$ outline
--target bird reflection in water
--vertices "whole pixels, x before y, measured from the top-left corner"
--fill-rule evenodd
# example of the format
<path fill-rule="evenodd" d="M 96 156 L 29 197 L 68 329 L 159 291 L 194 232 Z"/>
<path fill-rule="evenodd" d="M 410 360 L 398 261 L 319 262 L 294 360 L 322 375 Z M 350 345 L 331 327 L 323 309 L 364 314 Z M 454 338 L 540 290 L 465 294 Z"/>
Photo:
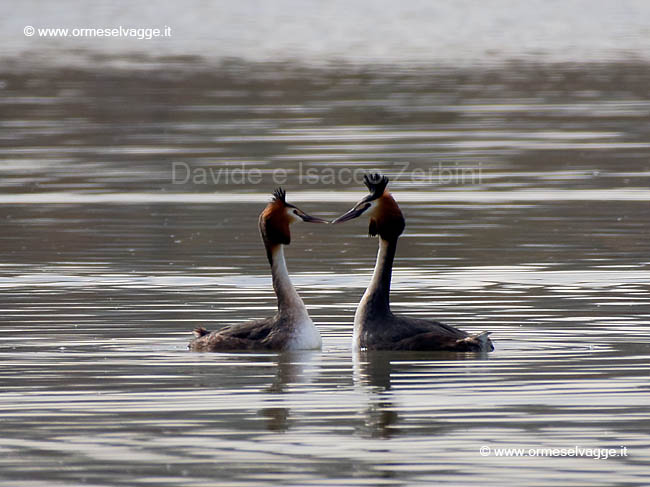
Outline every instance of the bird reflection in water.
<path fill-rule="evenodd" d="M 399 433 L 397 426 L 399 418 L 395 405 L 392 401 L 393 395 L 390 391 L 391 387 L 391 357 L 394 353 L 382 351 L 358 351 L 353 354 L 354 374 L 354 383 L 356 387 L 363 389 L 368 396 L 369 400 L 367 405 L 362 412 L 365 421 L 356 432 L 363 436 L 375 438 L 389 438 Z"/>
<path fill-rule="evenodd" d="M 282 396 L 288 393 L 289 386 L 293 384 L 310 382 L 315 374 L 309 369 L 313 367 L 314 357 L 319 354 L 315 351 L 288 351 L 279 354 L 275 375 L 270 385 L 263 390 L 270 395 L 268 402 L 274 405 L 259 409 L 259 414 L 267 420 L 267 430 L 277 432 L 286 432 L 291 428 L 290 408 L 285 405 L 286 401 Z"/>
<path fill-rule="evenodd" d="M 364 350 L 353 353 L 354 377 L 355 387 L 362 390 L 368 398 L 367 406 L 361 411 L 364 417 L 364 423 L 356 432 L 362 436 L 374 438 L 391 438 L 397 436 L 401 433 L 399 426 L 400 422 L 398 396 L 394 388 L 394 378 L 399 375 L 402 380 L 410 374 L 422 377 L 423 369 L 437 361 L 463 360 L 474 361 L 482 357 L 486 358 L 488 353 L 468 353 L 438 352 L 433 355 L 428 352 L 374 351 Z M 446 366 L 442 365 L 436 365 L 436 376 Z M 434 380 L 432 376 L 421 379 L 428 381 Z M 435 418 L 431 418 L 431 426 L 435 427 Z M 448 425 L 441 425 L 440 429 L 446 429 Z"/>

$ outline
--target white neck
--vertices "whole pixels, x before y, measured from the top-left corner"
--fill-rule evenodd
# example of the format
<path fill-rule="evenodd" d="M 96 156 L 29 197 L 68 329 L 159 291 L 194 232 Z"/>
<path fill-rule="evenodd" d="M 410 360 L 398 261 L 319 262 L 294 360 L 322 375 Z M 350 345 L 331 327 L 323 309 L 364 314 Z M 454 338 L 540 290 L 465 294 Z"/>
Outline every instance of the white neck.
<path fill-rule="evenodd" d="M 284 254 L 283 245 L 277 245 L 272 250 L 272 264 L 271 268 L 273 285 L 278 301 L 278 309 L 280 313 L 288 313 L 295 317 L 308 317 L 306 308 L 302 300 L 291 282 L 286 265 Z"/>
<path fill-rule="evenodd" d="M 355 314 L 355 330 L 363 323 L 383 318 L 391 314 L 389 301 L 390 285 L 392 271 L 392 267 L 396 249 L 396 240 L 392 242 L 380 238 L 378 252 L 375 266 L 372 278 L 362 298 Z"/>

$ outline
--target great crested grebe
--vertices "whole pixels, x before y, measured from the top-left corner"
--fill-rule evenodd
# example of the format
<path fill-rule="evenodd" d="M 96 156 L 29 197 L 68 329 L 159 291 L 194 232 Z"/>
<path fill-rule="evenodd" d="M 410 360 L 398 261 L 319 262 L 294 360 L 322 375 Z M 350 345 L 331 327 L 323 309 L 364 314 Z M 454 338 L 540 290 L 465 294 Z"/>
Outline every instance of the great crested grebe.
<path fill-rule="evenodd" d="M 389 180 L 384 175 L 365 175 L 364 182 L 370 193 L 347 212 L 331 222 L 335 224 L 347 221 L 366 213 L 370 217 L 369 232 L 371 236 L 379 235 L 379 250 L 372 279 L 360 302 L 355 314 L 353 344 L 355 348 L 371 350 L 393 350 L 450 351 L 469 352 L 473 351 L 488 352 L 494 349 L 487 332 L 471 335 L 454 327 L 431 320 L 411 318 L 393 314 L 390 309 L 389 298 L 392 269 L 398 239 L 405 227 L 405 220 L 398 204 L 386 188 Z"/>
<path fill-rule="evenodd" d="M 290 244 L 290 224 L 297 221 L 316 223 L 329 223 L 325 220 L 310 216 L 293 205 L 286 202 L 286 193 L 279 187 L 273 194 L 273 199 L 259 215 L 259 228 L 271 268 L 273 287 L 277 297 L 278 312 L 272 317 L 240 324 L 227 326 L 211 333 L 202 327 L 194 330 L 195 339 L 190 342 L 189 349 L 193 351 L 260 350 L 292 350 L 317 349 L 321 347 L 321 338 L 319 332 L 310 318 L 302 300 L 292 284 L 286 267 L 283 246 Z"/>

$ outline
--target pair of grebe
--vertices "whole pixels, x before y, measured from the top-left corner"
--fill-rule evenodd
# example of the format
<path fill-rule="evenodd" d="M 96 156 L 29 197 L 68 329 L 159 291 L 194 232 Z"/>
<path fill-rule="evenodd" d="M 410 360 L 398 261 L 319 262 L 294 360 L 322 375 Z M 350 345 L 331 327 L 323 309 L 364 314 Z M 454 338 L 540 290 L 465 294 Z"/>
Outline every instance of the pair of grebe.
<path fill-rule="evenodd" d="M 392 313 L 389 300 L 391 276 L 398 239 L 405 227 L 405 219 L 396 201 L 387 189 L 388 178 L 376 174 L 365 176 L 364 181 L 370 192 L 351 209 L 331 222 L 311 216 L 286 201 L 286 193 L 280 189 L 274 192 L 273 199 L 260 215 L 259 226 L 271 269 L 273 286 L 278 302 L 278 311 L 273 317 L 225 327 L 211 333 L 202 327 L 194 330 L 195 337 L 188 347 L 194 351 L 269 350 L 281 351 L 286 350 L 317 349 L 321 347 L 320 334 L 309 316 L 304 303 L 291 283 L 285 261 L 283 247 L 290 243 L 290 224 L 298 221 L 339 224 L 366 214 L 369 218 L 369 235 L 379 236 L 379 250 L 372 279 L 361 300 L 355 314 L 354 323 L 353 345 L 355 349 L 381 350 L 488 352 L 494 349 L 487 332 L 471 335 L 454 327 L 431 320 L 411 318 Z"/>

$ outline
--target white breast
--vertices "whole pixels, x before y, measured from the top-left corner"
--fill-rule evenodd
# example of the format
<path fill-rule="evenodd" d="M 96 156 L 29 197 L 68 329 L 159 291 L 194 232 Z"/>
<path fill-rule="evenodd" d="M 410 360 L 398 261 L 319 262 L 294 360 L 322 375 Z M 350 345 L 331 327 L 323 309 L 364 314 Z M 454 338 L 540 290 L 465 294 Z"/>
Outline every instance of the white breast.
<path fill-rule="evenodd" d="M 368 290 L 366 290 L 359 304 L 355 313 L 354 319 L 354 323 L 352 343 L 352 349 L 356 350 L 360 349 L 360 336 L 363 325 L 364 320 L 367 313 L 366 309 L 369 296 Z"/>
<path fill-rule="evenodd" d="M 287 348 L 290 350 L 297 350 L 320 349 L 322 345 L 322 342 L 320 334 L 313 322 L 307 316 L 307 318 L 296 324 L 295 331 Z"/>

